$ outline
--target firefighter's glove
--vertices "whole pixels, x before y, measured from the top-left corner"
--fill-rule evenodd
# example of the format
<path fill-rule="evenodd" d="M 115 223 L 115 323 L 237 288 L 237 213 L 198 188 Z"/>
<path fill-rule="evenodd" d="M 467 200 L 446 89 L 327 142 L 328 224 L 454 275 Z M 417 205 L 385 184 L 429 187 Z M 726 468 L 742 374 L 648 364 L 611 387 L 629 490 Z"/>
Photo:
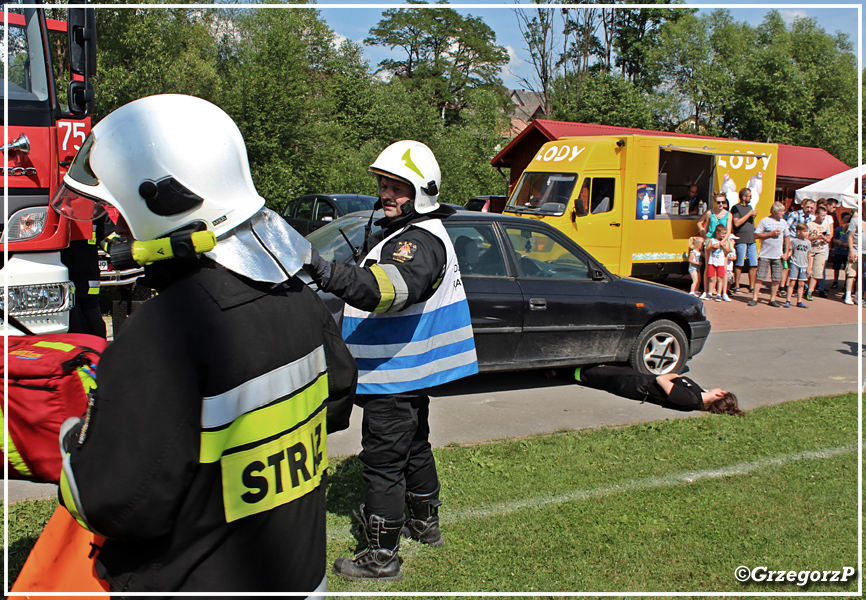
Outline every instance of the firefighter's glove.
<path fill-rule="evenodd" d="M 305 257 L 303 268 L 319 286 L 321 288 L 325 288 L 329 281 L 331 274 L 331 264 L 321 257 L 316 249 L 312 246 Z"/>

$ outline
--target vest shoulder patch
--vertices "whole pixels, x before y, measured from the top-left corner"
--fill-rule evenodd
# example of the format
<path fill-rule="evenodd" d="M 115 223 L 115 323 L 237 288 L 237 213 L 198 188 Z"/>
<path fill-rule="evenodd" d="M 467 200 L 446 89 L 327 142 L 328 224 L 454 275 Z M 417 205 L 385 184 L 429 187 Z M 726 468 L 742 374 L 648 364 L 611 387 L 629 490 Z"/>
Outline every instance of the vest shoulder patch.
<path fill-rule="evenodd" d="M 413 259 L 417 250 L 417 244 L 410 241 L 405 240 L 397 242 L 396 247 L 392 255 L 391 259 L 402 263 L 410 261 Z"/>

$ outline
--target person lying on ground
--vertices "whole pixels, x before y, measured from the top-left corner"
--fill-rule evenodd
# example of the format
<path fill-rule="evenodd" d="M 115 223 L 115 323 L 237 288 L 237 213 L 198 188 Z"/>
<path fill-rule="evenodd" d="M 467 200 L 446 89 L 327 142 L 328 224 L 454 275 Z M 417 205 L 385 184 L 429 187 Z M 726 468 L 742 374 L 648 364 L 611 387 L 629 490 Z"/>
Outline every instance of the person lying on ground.
<path fill-rule="evenodd" d="M 715 414 L 746 415 L 739 409 L 736 396 L 731 392 L 718 388 L 703 390 L 694 380 L 672 373 L 656 376 L 646 375 L 629 367 L 609 365 L 597 365 L 575 369 L 575 380 L 585 386 L 605 391 L 626 398 L 642 401 L 647 401 L 669 408 L 682 411 L 699 410 L 711 412 Z"/>

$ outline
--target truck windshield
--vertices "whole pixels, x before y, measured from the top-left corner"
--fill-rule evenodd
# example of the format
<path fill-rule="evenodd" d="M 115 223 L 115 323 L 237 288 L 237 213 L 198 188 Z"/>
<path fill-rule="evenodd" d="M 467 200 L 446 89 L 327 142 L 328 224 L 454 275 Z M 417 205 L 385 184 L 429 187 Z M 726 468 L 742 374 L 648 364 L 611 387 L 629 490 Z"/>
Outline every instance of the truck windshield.
<path fill-rule="evenodd" d="M 530 213 L 536 212 L 543 205 L 547 203 L 560 203 L 567 206 L 578 178 L 578 173 L 561 173 L 525 172 L 522 176 L 510 198 L 505 212 Z"/>
<path fill-rule="evenodd" d="M 10 8 L 8 28 L 0 18 L 0 33 L 7 42 L 0 50 L 3 59 L 8 65 L 8 82 L 3 80 L 0 89 L 0 98 L 5 98 L 8 83 L 8 99 L 13 102 L 46 102 L 49 98 L 49 87 L 47 61 L 37 10 L 32 8 Z"/>

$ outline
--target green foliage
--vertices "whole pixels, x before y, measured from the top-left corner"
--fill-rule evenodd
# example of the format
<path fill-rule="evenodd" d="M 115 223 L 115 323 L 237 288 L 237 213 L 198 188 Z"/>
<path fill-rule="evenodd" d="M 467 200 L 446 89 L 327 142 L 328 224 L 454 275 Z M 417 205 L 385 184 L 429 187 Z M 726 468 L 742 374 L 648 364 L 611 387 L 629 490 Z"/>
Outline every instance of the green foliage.
<path fill-rule="evenodd" d="M 570 93 L 567 87 L 568 78 L 561 77 L 554 81 L 552 95 L 552 118 L 560 120 L 650 129 L 656 125 L 655 99 L 649 94 L 643 92 L 633 84 L 617 74 L 610 74 L 600 71 L 595 71 L 586 75 L 578 85 L 572 85 Z"/>
<path fill-rule="evenodd" d="M 334 122 L 330 117 L 332 100 L 328 93 L 332 76 L 331 65 L 334 55 L 331 43 L 333 35 L 313 9 L 291 9 L 240 11 L 232 18 L 234 46 L 223 50 L 225 82 L 220 104 L 234 119 L 244 135 L 256 185 L 271 207 L 279 207 L 291 197 L 306 192 L 308 187 L 319 188 L 327 181 L 328 168 L 339 161 L 339 138 L 333 134 Z"/>
<path fill-rule="evenodd" d="M 183 93 L 214 101 L 220 87 L 220 79 L 217 67 L 217 45 L 211 30 L 216 26 L 218 13 L 210 10 L 166 9 L 112 9 L 96 10 L 99 49 L 98 54 L 98 77 L 95 83 L 96 121 L 118 107 L 143 96 L 162 93 Z"/>
<path fill-rule="evenodd" d="M 182 93 L 202 97 L 219 105 L 235 120 L 245 137 L 254 183 L 271 208 L 279 210 L 289 198 L 308 193 L 376 193 L 375 181 L 366 170 L 383 148 L 396 140 L 414 138 L 429 144 L 442 157 L 445 195 L 462 204 L 471 195 L 501 191 L 501 177 L 488 163 L 501 139 L 493 132 L 506 130 L 498 103 L 501 99 L 498 68 L 507 58 L 503 49 L 495 45 L 493 31 L 477 17 L 463 16 L 452 10 L 393 11 L 395 17 L 427 18 L 436 27 L 425 34 L 423 58 L 413 77 L 395 77 L 388 83 L 373 76 L 359 45 L 346 41 L 337 46 L 334 34 L 316 10 L 296 7 L 273 9 L 102 9 L 98 10 L 99 47 L 96 120 L 129 101 L 154 93 Z"/>
<path fill-rule="evenodd" d="M 372 29 L 365 43 L 400 49 L 404 54 L 402 60 L 386 59 L 380 63 L 379 70 L 401 80 L 412 89 L 424 89 L 438 109 L 442 119 L 454 120 L 469 104 L 469 91 L 475 89 L 489 89 L 500 90 L 502 86 L 498 70 L 508 62 L 507 50 L 495 44 L 495 32 L 478 17 L 464 16 L 450 8 L 430 8 L 404 9 L 388 9 L 383 14 L 383 19 Z"/>
<path fill-rule="evenodd" d="M 851 166 L 856 162 L 856 67 L 851 45 L 845 36 L 826 34 L 813 19 L 797 19 L 788 27 L 777 11 L 771 11 L 757 29 L 733 20 L 727 11 L 716 11 L 700 18 L 684 17 L 664 31 L 654 55 L 665 75 L 665 84 L 678 94 L 700 128 L 708 133 L 737 138 L 824 148 Z"/>
<path fill-rule="evenodd" d="M 488 163 L 504 142 L 499 134 L 507 130 L 499 70 L 508 58 L 483 20 L 442 5 L 423 9 L 388 9 L 365 42 L 397 49 L 400 55 L 379 64 L 380 75 L 392 74 L 388 82 L 373 74 L 357 43 L 336 44 L 334 35 L 316 10 L 298 7 L 265 9 L 135 8 L 110 7 L 97 10 L 99 50 L 95 121 L 129 101 L 154 93 L 184 93 L 211 100 L 226 110 L 238 123 L 247 143 L 254 182 L 271 207 L 278 209 L 291 197 L 312 192 L 375 193 L 375 183 L 365 170 L 385 145 L 410 137 L 431 145 L 443 168 L 442 201 L 461 203 L 473 195 L 503 192 L 503 179 Z M 549 118 L 674 131 L 690 116 L 700 132 L 729 137 L 824 147 L 850 165 L 856 161 L 856 69 L 851 43 L 843 36 L 829 36 L 811 19 L 800 19 L 787 26 L 777 13 L 771 13 L 759 28 L 735 21 L 726 10 L 695 17 L 692 10 L 661 7 L 648 9 L 526 10 L 520 25 L 550 97 Z M 54 56 L 65 53 L 58 44 Z"/>
<path fill-rule="evenodd" d="M 640 89 L 649 92 L 661 83 L 661 75 L 658 63 L 650 59 L 665 28 L 689 12 L 679 9 L 658 8 L 660 9 L 625 9 L 616 11 L 614 17 L 615 30 L 614 47 L 616 51 L 615 64 L 620 68 L 622 75 Z M 651 2 L 640 2 L 644 4 L 668 4 L 662 0 L 655 0 Z M 627 0 L 626 4 L 632 3 L 632 0 Z"/>

